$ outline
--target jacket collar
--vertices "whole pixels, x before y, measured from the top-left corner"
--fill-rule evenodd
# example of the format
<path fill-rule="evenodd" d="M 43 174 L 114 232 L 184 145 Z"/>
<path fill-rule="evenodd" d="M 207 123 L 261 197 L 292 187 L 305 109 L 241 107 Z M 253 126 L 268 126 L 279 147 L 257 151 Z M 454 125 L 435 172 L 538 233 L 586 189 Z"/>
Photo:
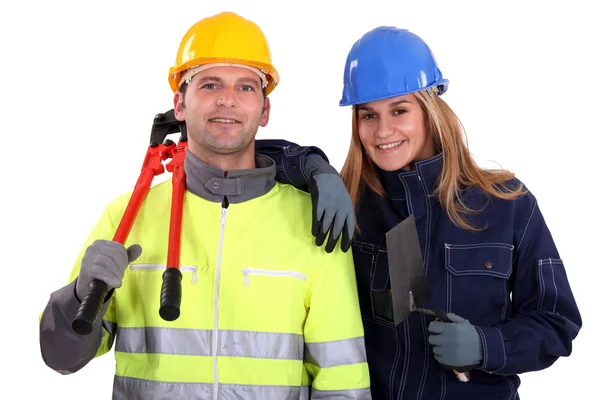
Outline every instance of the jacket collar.
<path fill-rule="evenodd" d="M 431 195 L 437 187 L 438 179 L 442 171 L 444 158 L 443 153 L 440 153 L 428 159 L 415 163 L 415 170 L 410 171 L 402 169 L 394 171 L 384 171 L 378 168 L 382 183 L 386 191 L 392 198 L 401 199 L 406 198 L 406 191 L 414 192 L 424 192 L 428 195 Z"/>
<path fill-rule="evenodd" d="M 184 168 L 186 175 L 186 185 L 188 191 L 206 200 L 214 202 L 221 202 L 226 195 L 229 203 L 239 203 L 259 197 L 269 192 L 275 185 L 276 167 L 275 163 L 271 158 L 257 153 L 255 156 L 257 168 L 252 169 L 228 171 L 226 178 L 223 170 L 207 164 L 189 151 L 187 151 L 184 162 Z"/>

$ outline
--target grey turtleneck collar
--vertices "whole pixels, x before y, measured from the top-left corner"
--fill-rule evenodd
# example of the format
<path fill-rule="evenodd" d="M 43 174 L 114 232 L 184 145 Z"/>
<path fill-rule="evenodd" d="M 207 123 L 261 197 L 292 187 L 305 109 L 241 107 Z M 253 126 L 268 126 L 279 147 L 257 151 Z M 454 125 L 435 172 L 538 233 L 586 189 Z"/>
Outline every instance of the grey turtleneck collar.
<path fill-rule="evenodd" d="M 232 170 L 227 172 L 227 177 L 222 169 L 210 165 L 202 161 L 188 150 L 185 157 L 184 166 L 187 190 L 204 199 L 214 202 L 222 202 L 226 196 L 229 203 L 239 203 L 267 194 L 275 185 L 276 167 L 275 163 L 271 158 L 257 153 L 255 157 L 257 168 L 244 170 Z"/>

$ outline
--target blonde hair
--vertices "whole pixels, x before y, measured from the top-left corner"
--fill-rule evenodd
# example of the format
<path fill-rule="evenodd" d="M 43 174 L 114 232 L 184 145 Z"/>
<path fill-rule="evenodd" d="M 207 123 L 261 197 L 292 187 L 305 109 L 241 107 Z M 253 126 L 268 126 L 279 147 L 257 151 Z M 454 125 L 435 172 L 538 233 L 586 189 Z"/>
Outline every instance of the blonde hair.
<path fill-rule="evenodd" d="M 470 224 L 464 216 L 480 212 L 485 206 L 479 209 L 472 208 L 463 202 L 461 194 L 468 188 L 477 186 L 486 194 L 503 200 L 512 200 L 526 193 L 521 183 L 517 188 L 509 187 L 507 182 L 516 176 L 509 171 L 501 169 L 484 169 L 478 166 L 472 157 L 465 142 L 463 126 L 448 104 L 436 94 L 424 90 L 413 93 L 424 111 L 426 131 L 432 136 L 436 153 L 443 153 L 443 167 L 435 189 L 432 194 L 436 195 L 452 222 L 457 226 L 467 230 L 476 231 L 484 229 Z M 346 160 L 340 174 L 349 192 L 355 211 L 365 187 L 369 187 L 375 193 L 384 198 L 388 197 L 378 175 L 376 166 L 366 153 L 359 138 L 357 108 L 354 106 L 352 120 L 352 137 Z"/>

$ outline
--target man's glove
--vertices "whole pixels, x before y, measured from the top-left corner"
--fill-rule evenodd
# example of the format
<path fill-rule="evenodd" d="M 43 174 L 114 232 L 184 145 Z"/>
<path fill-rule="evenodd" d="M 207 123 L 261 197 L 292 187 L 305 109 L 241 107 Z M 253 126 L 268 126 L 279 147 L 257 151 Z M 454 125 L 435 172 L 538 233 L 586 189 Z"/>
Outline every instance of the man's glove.
<path fill-rule="evenodd" d="M 109 286 L 109 290 L 113 288 L 117 288 L 121 286 L 125 270 L 127 266 L 141 255 L 142 249 L 140 245 L 135 244 L 126 249 L 121 243 L 107 240 L 95 240 L 87 249 L 82 259 L 80 271 L 75 288 L 76 294 L 80 301 L 85 297 L 89 289 L 89 284 L 95 279 L 101 280 Z"/>
<path fill-rule="evenodd" d="M 478 366 L 481 362 L 483 358 L 480 335 L 474 326 L 467 320 L 452 313 L 448 313 L 448 318 L 454 322 L 442 322 L 438 320 L 431 322 L 428 329 L 430 333 L 429 338 L 429 343 L 434 346 L 433 351 L 436 359 L 440 364 L 453 367 L 468 366 Z"/>
<path fill-rule="evenodd" d="M 325 247 L 326 252 L 331 253 L 342 235 L 341 250 L 347 252 L 351 245 L 355 227 L 354 214 L 354 208 L 349 194 L 340 176 L 333 167 L 318 155 L 313 154 L 306 157 L 305 168 L 309 176 L 308 188 L 312 199 L 312 210 L 313 214 L 312 233 L 316 238 L 315 242 L 317 246 L 321 246 L 324 242 L 328 232 L 329 238 Z"/>

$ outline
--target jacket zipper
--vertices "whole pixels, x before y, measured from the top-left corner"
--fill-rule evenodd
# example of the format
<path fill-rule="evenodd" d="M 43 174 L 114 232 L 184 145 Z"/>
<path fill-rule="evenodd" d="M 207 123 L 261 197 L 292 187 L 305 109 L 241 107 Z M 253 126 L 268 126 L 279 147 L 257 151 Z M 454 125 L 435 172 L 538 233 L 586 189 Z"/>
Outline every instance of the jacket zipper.
<path fill-rule="evenodd" d="M 277 276 L 280 277 L 292 277 L 303 280 L 306 280 L 306 275 L 302 273 L 294 271 L 284 271 L 272 270 L 249 268 L 245 268 L 241 270 L 244 275 L 244 283 L 243 283 L 246 287 L 250 285 L 249 275 Z"/>
<path fill-rule="evenodd" d="M 216 276 L 214 302 L 214 319 L 212 348 L 214 376 L 213 393 L 213 399 L 218 400 L 219 389 L 218 374 L 218 367 L 217 352 L 219 344 L 218 314 L 219 308 L 219 295 L 220 277 L 222 258 L 223 241 L 226 219 L 228 209 L 226 203 L 223 203 L 221 210 L 220 228 L 220 232 L 216 265 Z"/>
<path fill-rule="evenodd" d="M 164 264 L 145 264 L 139 263 L 141 264 L 131 264 L 129 268 L 132 270 L 164 270 L 167 266 Z M 198 266 L 180 266 L 180 272 L 192 272 L 192 284 L 197 284 L 197 272 Z"/>

